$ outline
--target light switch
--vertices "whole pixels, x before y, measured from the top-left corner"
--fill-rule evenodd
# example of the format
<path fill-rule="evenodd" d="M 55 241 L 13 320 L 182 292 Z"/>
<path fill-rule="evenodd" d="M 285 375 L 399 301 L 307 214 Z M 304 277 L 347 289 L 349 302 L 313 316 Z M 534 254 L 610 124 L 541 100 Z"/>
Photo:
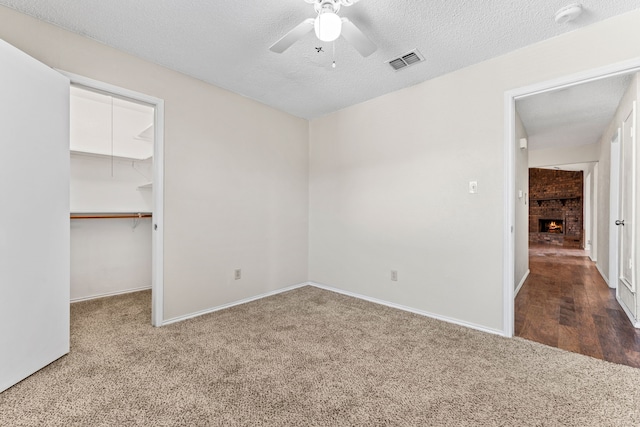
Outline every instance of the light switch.
<path fill-rule="evenodd" d="M 469 184 L 469 193 L 473 194 L 478 193 L 478 185 L 477 181 L 470 181 Z"/>

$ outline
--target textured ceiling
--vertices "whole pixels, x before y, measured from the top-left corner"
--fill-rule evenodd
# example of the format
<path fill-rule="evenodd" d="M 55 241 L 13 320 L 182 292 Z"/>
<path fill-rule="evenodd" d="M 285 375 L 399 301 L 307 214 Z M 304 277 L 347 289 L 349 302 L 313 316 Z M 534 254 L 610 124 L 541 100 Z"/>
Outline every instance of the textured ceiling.
<path fill-rule="evenodd" d="M 530 150 L 545 149 L 555 147 L 564 147 L 577 146 L 597 143 L 613 118 L 620 101 L 631 81 L 631 75 L 623 75 L 599 80 L 555 91 L 540 94 L 517 100 L 516 107 L 528 135 L 528 146 Z"/>
<path fill-rule="evenodd" d="M 378 46 L 378 50 L 365 59 L 340 37 L 335 43 L 336 69 L 331 68 L 333 45 L 317 41 L 312 31 L 282 54 L 270 52 L 268 47 L 305 18 L 314 17 L 313 6 L 302 0 L 247 0 L 239 1 L 187 0 L 0 0 L 2 4 L 130 53 L 254 99 L 300 117 L 313 118 L 414 84 L 639 7 L 638 0 L 582 0 L 585 11 L 580 18 L 572 23 L 557 25 L 554 20 L 555 11 L 571 2 L 566 0 L 529 0 L 525 1 L 487 0 L 480 1 L 420 0 L 364 0 L 340 10 L 340 14 L 349 18 Z M 396 72 L 385 62 L 416 48 L 424 55 L 426 61 Z M 315 47 L 324 47 L 324 53 L 316 53 Z"/>

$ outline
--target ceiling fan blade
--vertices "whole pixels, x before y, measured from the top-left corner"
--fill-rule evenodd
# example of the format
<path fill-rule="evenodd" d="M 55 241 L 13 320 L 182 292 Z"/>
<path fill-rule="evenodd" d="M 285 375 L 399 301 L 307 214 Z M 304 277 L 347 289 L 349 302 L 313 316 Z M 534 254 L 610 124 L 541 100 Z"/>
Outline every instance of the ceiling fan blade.
<path fill-rule="evenodd" d="M 342 21 L 342 29 L 341 34 L 363 57 L 367 57 L 377 50 L 376 45 L 354 24 L 347 18 L 343 16 Z"/>
<path fill-rule="evenodd" d="M 282 53 L 297 41 L 305 35 L 314 28 L 314 18 L 309 18 L 299 24 L 291 30 L 269 48 L 272 51 L 278 53 Z"/>

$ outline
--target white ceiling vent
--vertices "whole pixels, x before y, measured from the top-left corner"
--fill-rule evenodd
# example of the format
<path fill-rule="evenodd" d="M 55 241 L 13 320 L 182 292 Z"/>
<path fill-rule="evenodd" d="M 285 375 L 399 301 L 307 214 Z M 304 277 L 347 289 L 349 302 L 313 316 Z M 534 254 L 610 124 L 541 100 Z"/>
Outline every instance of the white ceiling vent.
<path fill-rule="evenodd" d="M 405 68 L 416 63 L 424 61 L 424 59 L 420 53 L 416 49 L 399 57 L 388 61 L 392 68 L 397 71 L 401 69 Z"/>

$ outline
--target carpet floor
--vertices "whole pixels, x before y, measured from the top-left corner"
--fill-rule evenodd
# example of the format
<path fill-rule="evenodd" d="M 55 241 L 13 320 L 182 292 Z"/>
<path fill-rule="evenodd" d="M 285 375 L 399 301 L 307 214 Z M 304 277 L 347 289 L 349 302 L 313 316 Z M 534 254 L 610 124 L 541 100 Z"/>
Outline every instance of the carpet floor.
<path fill-rule="evenodd" d="M 389 308 L 313 287 L 305 287 L 161 328 L 150 327 L 150 291 L 72 304 L 71 352 L 0 395 L 0 425 L 5 426 L 347 426 L 640 426 L 640 369 L 614 364 L 517 338 L 507 339 Z"/>

